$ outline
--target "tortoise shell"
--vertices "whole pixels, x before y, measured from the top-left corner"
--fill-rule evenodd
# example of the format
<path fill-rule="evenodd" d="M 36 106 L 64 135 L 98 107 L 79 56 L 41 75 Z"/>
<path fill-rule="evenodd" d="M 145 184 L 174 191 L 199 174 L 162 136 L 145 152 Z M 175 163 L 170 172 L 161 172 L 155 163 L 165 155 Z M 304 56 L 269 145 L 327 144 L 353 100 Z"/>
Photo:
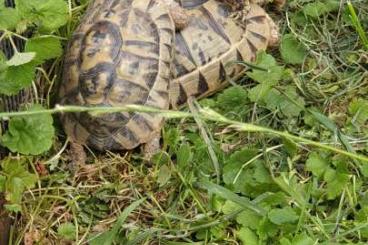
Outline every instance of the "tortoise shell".
<path fill-rule="evenodd" d="M 273 23 L 263 9 L 257 5 L 252 5 L 244 23 L 240 23 L 232 18 L 230 7 L 215 0 L 182 0 L 178 2 L 187 10 L 189 22 L 185 28 L 175 33 L 175 28 L 168 7 L 159 0 L 95 0 L 89 7 L 85 16 L 71 39 L 65 59 L 64 80 L 60 90 L 61 104 L 89 106 L 122 106 L 128 104 L 146 105 L 162 109 L 175 108 L 185 103 L 189 96 L 202 97 L 211 94 L 226 85 L 226 77 L 239 74 L 244 68 L 243 66 L 227 66 L 228 62 L 238 60 L 253 61 L 258 50 L 266 49 L 272 38 Z M 93 116 L 87 113 L 67 113 L 62 116 L 63 125 L 67 134 L 72 140 L 99 150 L 111 150 L 132 149 L 140 144 L 149 142 L 162 127 L 163 118 L 155 114 L 127 112 L 119 112 Z"/>
<path fill-rule="evenodd" d="M 184 6 L 189 6 L 193 8 L 189 12 L 189 22 L 186 28 L 176 33 L 175 39 L 174 74 L 174 80 L 170 82 L 170 103 L 173 108 L 177 108 L 181 105 L 185 104 L 189 96 L 204 97 L 209 95 L 228 85 L 226 77 L 234 77 L 244 70 L 246 66 L 240 65 L 230 65 L 229 63 L 236 61 L 254 61 L 258 51 L 264 50 L 271 44 L 277 42 L 277 27 L 262 7 L 256 4 L 250 4 L 250 9 L 245 19 L 245 23 L 240 23 L 230 17 L 232 13 L 229 5 L 223 4 L 216 1 L 202 1 L 197 5 L 194 4 L 195 0 L 184 0 Z"/>
<path fill-rule="evenodd" d="M 136 104 L 149 106 L 161 109 L 168 109 L 169 105 L 168 86 L 170 80 L 175 28 L 167 6 L 155 0 L 95 0 L 89 7 L 86 14 L 72 37 L 67 50 L 64 67 L 64 76 L 59 95 L 61 104 L 87 106 L 122 106 L 128 104 Z M 163 121 L 162 117 L 156 114 L 127 112 L 112 113 L 94 116 L 82 111 L 82 113 L 65 113 L 61 118 L 67 135 L 77 142 L 99 150 L 114 149 L 131 149 L 150 140 L 161 127 Z"/>

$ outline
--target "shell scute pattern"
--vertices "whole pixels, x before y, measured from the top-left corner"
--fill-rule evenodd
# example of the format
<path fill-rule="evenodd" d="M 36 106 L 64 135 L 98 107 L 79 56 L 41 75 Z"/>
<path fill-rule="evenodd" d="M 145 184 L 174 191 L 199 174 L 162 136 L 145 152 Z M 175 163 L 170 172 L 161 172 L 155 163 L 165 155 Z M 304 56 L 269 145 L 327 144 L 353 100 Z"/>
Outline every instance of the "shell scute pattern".
<path fill-rule="evenodd" d="M 148 1 L 144 0 L 115 1 L 96 0 L 91 5 L 72 38 L 69 45 L 65 61 L 64 82 L 60 90 L 61 104 L 67 104 L 87 106 L 121 106 L 127 104 L 141 104 L 163 109 L 167 109 L 169 105 L 168 86 L 171 73 L 170 66 L 173 57 L 174 25 L 167 8 L 155 0 Z M 110 149 L 131 149 L 142 143 L 149 141 L 161 127 L 163 120 L 161 116 L 144 113 L 123 112 L 93 116 L 87 113 L 67 113 L 61 116 L 66 133 L 75 141 L 101 150 Z"/>
<path fill-rule="evenodd" d="M 244 70 L 244 66 L 227 64 L 236 60 L 254 61 L 257 51 L 266 49 L 271 41 L 273 23 L 263 9 L 257 5 L 252 4 L 243 24 L 230 17 L 232 11 L 230 7 L 215 0 L 177 0 L 187 11 L 190 20 L 185 28 L 176 33 L 169 10 L 160 4 L 161 0 L 95 0 L 90 6 L 81 24 L 70 41 L 65 63 L 64 82 L 60 90 L 61 103 L 88 106 L 119 106 L 127 104 L 140 104 L 165 109 L 169 107 L 177 108 L 185 103 L 190 96 L 205 97 L 226 86 L 226 78 L 236 75 Z M 131 149 L 150 140 L 162 126 L 163 121 L 161 117 L 150 113 L 121 112 L 94 116 L 87 113 L 72 113 L 63 115 L 62 119 L 66 133 L 76 141 L 100 150 Z"/>
<path fill-rule="evenodd" d="M 186 28 L 176 35 L 175 46 L 176 50 L 174 64 L 174 76 L 176 77 L 170 84 L 170 102 L 172 107 L 176 108 L 185 103 L 189 96 L 202 97 L 209 95 L 222 88 L 226 85 L 226 76 L 231 77 L 240 73 L 244 68 L 244 66 L 236 65 L 228 65 L 228 63 L 238 60 L 253 61 L 258 51 L 266 49 L 270 42 L 272 34 L 273 23 L 270 19 L 265 11 L 259 6 L 255 4 L 251 4 L 245 23 L 240 23 L 230 17 L 231 11 L 228 5 L 213 1 L 208 1 L 190 10 L 191 20 Z M 182 0 L 190 5 L 194 2 L 190 0 Z"/>

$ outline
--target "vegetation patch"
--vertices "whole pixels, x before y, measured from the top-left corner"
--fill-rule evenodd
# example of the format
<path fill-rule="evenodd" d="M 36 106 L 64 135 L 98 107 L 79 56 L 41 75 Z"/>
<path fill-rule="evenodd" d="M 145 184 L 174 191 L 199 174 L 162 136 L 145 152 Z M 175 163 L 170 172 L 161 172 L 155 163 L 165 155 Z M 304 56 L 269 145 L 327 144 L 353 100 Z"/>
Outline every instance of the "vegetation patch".
<path fill-rule="evenodd" d="M 72 165 L 68 142 L 63 133 L 57 116 L 59 112 L 88 110 L 80 107 L 55 107 L 56 90 L 61 81 L 63 52 L 68 40 L 84 12 L 89 1 L 59 0 L 16 0 L 16 9 L 0 4 L 0 41 L 8 42 L 13 54 L 10 58 L 0 52 L 0 93 L 7 96 L 15 95 L 21 91 L 31 91 L 33 102 L 22 105 L 21 112 L 1 112 L 0 117 L 8 126 L 0 138 L 0 144 L 13 152 L 1 160 L 0 181 L 0 192 L 4 192 L 6 201 L 5 208 L 14 219 L 11 238 L 14 243 L 35 244 L 146 244 L 279 244 L 283 245 L 320 244 L 366 244 L 368 240 L 368 158 L 367 129 L 368 115 L 368 58 L 367 54 L 368 6 L 365 0 L 348 1 L 332 0 L 321 1 L 301 0 L 290 0 L 282 10 L 267 9 L 280 26 L 281 40 L 278 48 L 259 53 L 255 62 L 237 83 L 209 98 L 203 99 L 180 112 L 164 111 L 168 119 L 163 130 L 161 151 L 149 162 L 144 160 L 139 149 L 129 152 L 88 153 L 87 164 L 79 166 Z M 141 107 L 120 108 L 131 110 L 149 110 Z M 24 43 L 24 49 L 19 49 L 18 42 Z M 6 103 L 3 96 L 1 107 Z"/>

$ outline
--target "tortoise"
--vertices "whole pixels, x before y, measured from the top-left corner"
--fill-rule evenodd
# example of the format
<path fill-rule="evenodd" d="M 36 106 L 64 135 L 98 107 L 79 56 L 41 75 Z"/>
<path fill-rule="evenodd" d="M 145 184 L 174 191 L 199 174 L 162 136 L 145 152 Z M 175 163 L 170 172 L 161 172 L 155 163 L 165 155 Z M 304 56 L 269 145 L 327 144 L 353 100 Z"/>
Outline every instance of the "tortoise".
<path fill-rule="evenodd" d="M 176 108 L 184 104 L 189 96 L 201 97 L 211 94 L 226 84 L 226 76 L 233 76 L 241 72 L 241 67 L 224 65 L 230 60 L 254 60 L 257 51 L 266 49 L 268 45 L 274 42 L 276 30 L 275 25 L 262 8 L 252 3 L 243 23 L 230 17 L 234 12 L 229 4 L 223 2 L 238 0 L 183 0 L 179 2 L 181 7 L 171 0 L 95 0 L 90 5 L 80 25 L 74 33 L 68 46 L 64 67 L 64 76 L 59 93 L 60 104 L 90 106 L 120 106 L 128 104 L 136 104 L 149 106 L 161 109 Z M 61 117 L 66 134 L 75 142 L 100 150 L 130 150 L 141 144 L 148 143 L 157 138 L 163 123 L 163 118 L 156 114 L 137 112 L 122 112 L 94 115 L 84 112 L 79 113 L 65 113 Z M 183 12 L 188 18 L 183 17 Z"/>

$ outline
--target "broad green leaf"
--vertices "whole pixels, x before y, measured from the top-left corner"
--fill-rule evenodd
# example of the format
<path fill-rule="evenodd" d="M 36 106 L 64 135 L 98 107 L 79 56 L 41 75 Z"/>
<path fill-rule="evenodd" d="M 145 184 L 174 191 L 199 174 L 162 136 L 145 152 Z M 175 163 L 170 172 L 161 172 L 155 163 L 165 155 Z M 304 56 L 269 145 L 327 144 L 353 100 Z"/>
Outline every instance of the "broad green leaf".
<path fill-rule="evenodd" d="M 294 156 L 297 154 L 298 150 L 298 146 L 295 142 L 288 138 L 284 137 L 282 137 L 282 140 L 284 147 L 288 153 L 289 155 Z"/>
<path fill-rule="evenodd" d="M 354 99 L 349 105 L 349 112 L 353 117 L 353 122 L 358 124 L 359 125 L 363 125 L 368 119 L 368 101 L 360 98 L 358 99 Z"/>
<path fill-rule="evenodd" d="M 157 179 L 157 183 L 158 182 L 160 186 L 163 186 L 170 180 L 171 176 L 171 169 L 165 164 L 160 167 Z"/>
<path fill-rule="evenodd" d="M 319 153 L 314 152 L 310 154 L 307 161 L 306 162 L 306 170 L 311 171 L 315 176 L 320 177 L 324 174 L 326 170 L 330 168 L 329 166 L 329 162 L 327 161 L 318 154 Z"/>
<path fill-rule="evenodd" d="M 270 82 L 264 82 L 257 85 L 251 89 L 250 88 L 249 95 L 249 99 L 253 102 L 258 102 L 263 101 L 268 94 L 277 83 L 276 81 L 272 81 Z"/>
<path fill-rule="evenodd" d="M 338 162 L 334 164 L 336 165 L 336 169 L 331 168 L 327 170 L 326 171 L 324 175 L 324 179 L 327 183 L 327 189 L 326 187 L 327 195 L 327 199 L 332 200 L 338 197 L 347 186 L 348 186 L 350 177 L 349 174 L 349 170 L 348 172 L 346 161 L 338 161 Z"/>
<path fill-rule="evenodd" d="M 22 211 L 22 208 L 20 204 L 7 204 L 3 206 L 5 207 L 5 209 L 9 212 L 11 212 L 18 213 Z"/>
<path fill-rule="evenodd" d="M 46 113 L 36 115 L 24 116 L 11 118 L 9 122 L 9 128 L 7 132 L 1 138 L 2 144 L 8 148 L 13 152 L 17 152 L 23 154 L 30 155 L 37 155 L 42 153 L 48 150 L 52 146 L 52 142 L 54 137 L 53 119 L 51 115 Z M 35 111 L 43 109 L 41 105 L 33 105 L 28 111 Z"/>
<path fill-rule="evenodd" d="M 283 59 L 286 63 L 293 64 L 302 64 L 307 54 L 307 51 L 305 47 L 291 34 L 286 34 L 282 37 L 280 47 L 280 52 Z"/>
<path fill-rule="evenodd" d="M 116 222 L 113 226 L 111 230 L 106 231 L 91 239 L 89 243 L 91 245 L 109 245 L 113 244 L 114 240 L 116 239 L 121 227 L 130 213 L 131 213 L 142 204 L 145 200 L 146 199 L 141 199 L 134 202 L 127 207 L 118 218 Z"/>
<path fill-rule="evenodd" d="M 295 223 L 299 218 L 299 217 L 294 210 L 290 207 L 286 207 L 282 208 L 273 209 L 268 213 L 268 217 L 272 223 L 279 225 L 284 224 L 291 223 Z"/>
<path fill-rule="evenodd" d="M 0 29 L 4 29 L 11 30 L 15 29 L 16 26 L 19 20 L 18 11 L 14 8 L 8 8 L 4 6 L 3 2 L 1 3 L 0 4 Z"/>
<path fill-rule="evenodd" d="M 60 0 L 16 0 L 16 5 L 19 12 L 23 19 L 29 20 L 31 22 L 35 23 L 44 31 L 52 31 L 57 29 L 62 26 L 67 22 L 68 16 L 68 7 L 66 1 Z"/>
<path fill-rule="evenodd" d="M 300 234 L 296 235 L 292 241 L 292 245 L 312 245 L 316 244 L 316 241 L 315 241 L 306 234 L 304 233 L 302 234 Z"/>
<path fill-rule="evenodd" d="M 29 39 L 26 43 L 25 50 L 27 52 L 35 52 L 36 54 L 35 61 L 38 65 L 42 63 L 46 60 L 59 57 L 62 53 L 62 49 L 61 45 L 60 40 L 54 37 L 35 37 L 37 38 L 33 38 Z"/>
<path fill-rule="evenodd" d="M 282 114 L 289 118 L 298 117 L 304 109 L 305 102 L 303 98 L 297 94 L 295 87 L 291 86 L 286 86 L 282 89 L 284 94 L 275 89 L 271 89 L 264 97 L 264 102 L 267 108 L 272 111 L 278 109 L 282 112 Z"/>
<path fill-rule="evenodd" d="M 64 239 L 71 240 L 75 240 L 76 234 L 76 228 L 74 224 L 72 223 L 62 223 L 58 228 L 58 235 L 64 238 Z"/>
<path fill-rule="evenodd" d="M 317 18 L 323 15 L 339 9 L 340 3 L 340 1 L 336 0 L 326 0 L 324 1 L 317 1 L 307 4 L 303 7 L 303 10 L 304 14 L 313 18 Z"/>
<path fill-rule="evenodd" d="M 244 226 L 242 227 L 247 227 L 254 230 L 258 227 L 261 220 L 262 220 L 262 216 L 258 215 L 254 212 L 250 210 L 245 210 L 238 214 L 238 216 L 236 218 L 237 223 L 238 223 Z"/>
<path fill-rule="evenodd" d="M 232 185 L 235 178 L 238 173 L 241 169 L 242 165 L 246 163 L 251 159 L 257 154 L 257 151 L 253 149 L 245 148 L 244 149 L 234 152 L 230 157 L 226 163 L 223 169 L 223 178 L 224 182 L 228 185 Z"/>
<path fill-rule="evenodd" d="M 216 105 L 223 110 L 228 111 L 230 107 L 233 112 L 235 109 L 240 107 L 240 109 L 244 110 L 244 108 L 248 102 L 248 96 L 247 91 L 240 86 L 233 86 L 223 91 L 217 98 Z"/>
<path fill-rule="evenodd" d="M 241 228 L 240 230 L 236 232 L 237 236 L 241 242 L 245 245 L 257 245 L 259 244 L 258 237 L 255 232 L 251 230 L 248 228 Z"/>
<path fill-rule="evenodd" d="M 32 61 L 36 54 L 35 52 L 23 52 L 25 53 L 16 52 L 11 59 L 6 62 L 7 65 L 10 66 L 19 66 L 28 63 Z"/>
<path fill-rule="evenodd" d="M 16 94 L 22 89 L 27 87 L 31 84 L 34 77 L 35 70 L 35 66 L 31 63 L 27 63 L 27 64 L 16 66 L 9 66 L 4 72 L 0 72 L 0 93 L 3 94 L 8 95 L 12 95 Z"/>
<path fill-rule="evenodd" d="M 256 60 L 255 65 L 262 68 L 262 69 L 266 69 L 266 71 L 254 68 L 252 72 L 247 72 L 247 75 L 254 80 L 260 83 L 263 83 L 268 82 L 266 83 L 278 82 L 282 77 L 284 68 L 282 66 L 278 66 L 275 59 L 271 55 L 267 54 L 263 51 L 259 53 L 258 54 Z"/>
<path fill-rule="evenodd" d="M 26 164 L 24 160 L 12 159 L 9 158 L 2 161 L 1 165 L 2 171 L 6 177 L 5 186 L 5 195 L 7 200 L 12 204 L 20 204 L 22 197 L 23 192 L 28 188 L 32 188 L 37 180 L 36 175 L 32 174 L 27 171 Z"/>

